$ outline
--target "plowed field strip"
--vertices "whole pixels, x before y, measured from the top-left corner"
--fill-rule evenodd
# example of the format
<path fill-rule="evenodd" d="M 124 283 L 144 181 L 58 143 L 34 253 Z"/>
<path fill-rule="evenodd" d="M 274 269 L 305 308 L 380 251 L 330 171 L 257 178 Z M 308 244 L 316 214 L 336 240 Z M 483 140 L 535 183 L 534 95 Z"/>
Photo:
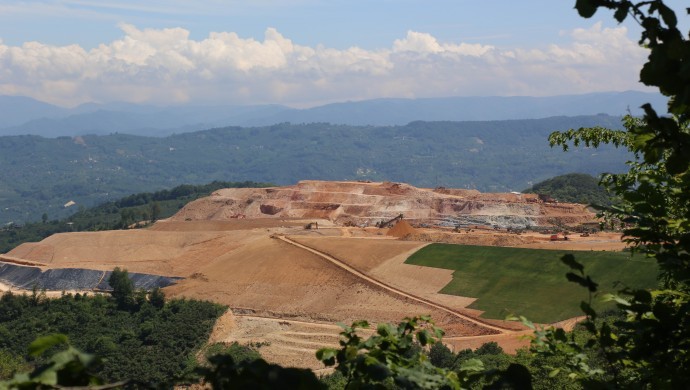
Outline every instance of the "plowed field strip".
<path fill-rule="evenodd" d="M 481 320 L 467 316 L 447 307 L 435 303 L 421 297 L 410 294 L 371 277 L 353 268 L 334 257 L 328 254 L 303 244 L 296 242 L 285 236 L 278 235 L 273 236 L 289 244 L 308 251 L 321 257 L 335 265 L 352 274 L 390 292 L 432 307 L 479 326 L 493 330 L 502 333 L 513 333 L 513 330 L 490 324 Z"/>

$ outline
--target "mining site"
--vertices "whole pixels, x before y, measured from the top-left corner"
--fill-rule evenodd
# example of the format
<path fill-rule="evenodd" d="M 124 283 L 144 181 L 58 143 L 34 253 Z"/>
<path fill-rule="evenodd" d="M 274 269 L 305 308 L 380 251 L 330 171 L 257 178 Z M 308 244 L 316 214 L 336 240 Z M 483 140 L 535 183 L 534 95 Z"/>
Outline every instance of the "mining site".
<path fill-rule="evenodd" d="M 319 370 L 324 368 L 313 355 L 319 347 L 338 345 L 338 323 L 364 319 L 374 322 L 394 322 L 411 315 L 428 314 L 447 332 L 443 342 L 456 349 L 477 347 L 488 341 L 496 341 L 508 352 L 526 344 L 519 336 L 527 331 L 518 323 L 480 318 L 481 312 L 467 307 L 476 299 L 437 293 L 452 279 L 452 271 L 403 263 L 411 254 L 432 242 L 552 249 L 622 250 L 619 233 L 571 234 L 569 239 L 559 239 L 557 231 L 585 231 L 597 224 L 594 213 L 582 204 L 560 203 L 533 194 L 491 193 L 449 188 L 423 189 L 401 183 L 369 182 L 302 181 L 287 187 L 224 189 L 190 203 L 172 217 L 142 229 L 56 234 L 36 243 L 25 243 L 0 257 L 0 287 L 19 292 L 35 287 L 53 291 L 106 292 L 108 272 L 118 267 L 128 270 L 138 288 L 163 287 L 167 296 L 210 300 L 230 307 L 217 323 L 210 341 L 262 343 L 261 354 L 271 362 Z M 573 319 L 561 324 L 573 325 Z"/>

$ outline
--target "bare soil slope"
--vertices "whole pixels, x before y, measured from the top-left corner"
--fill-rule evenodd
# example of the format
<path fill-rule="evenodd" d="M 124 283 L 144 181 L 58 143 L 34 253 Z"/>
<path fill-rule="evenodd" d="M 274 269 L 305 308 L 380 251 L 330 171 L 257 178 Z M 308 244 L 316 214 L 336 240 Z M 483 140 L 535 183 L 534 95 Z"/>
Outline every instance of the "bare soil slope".
<path fill-rule="evenodd" d="M 470 225 L 489 225 L 504 228 L 523 228 L 528 225 L 535 226 L 558 224 L 567 225 L 593 221 L 594 215 L 585 206 L 577 204 L 542 202 L 536 194 L 480 193 L 476 191 L 455 189 L 423 189 L 400 183 L 392 183 L 302 181 L 293 186 L 256 189 L 224 189 L 214 192 L 211 196 L 192 202 L 183 208 L 173 219 L 178 220 L 226 220 L 234 218 L 257 218 L 262 217 L 285 218 L 320 218 L 344 224 L 369 225 L 388 220 L 402 213 L 407 221 L 443 226 Z"/>

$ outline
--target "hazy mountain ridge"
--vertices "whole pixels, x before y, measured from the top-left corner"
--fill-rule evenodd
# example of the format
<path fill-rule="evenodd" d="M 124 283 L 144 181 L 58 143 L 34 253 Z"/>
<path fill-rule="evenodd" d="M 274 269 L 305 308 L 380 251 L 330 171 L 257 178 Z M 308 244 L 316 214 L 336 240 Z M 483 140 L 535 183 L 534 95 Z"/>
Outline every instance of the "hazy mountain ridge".
<path fill-rule="evenodd" d="M 620 162 L 630 158 L 625 151 L 612 148 L 590 149 L 574 149 L 567 153 L 549 147 L 547 137 L 552 131 L 591 126 L 620 127 L 620 117 L 599 116 L 559 117 L 536 120 L 453 122 L 413 122 L 403 126 L 353 126 L 318 123 L 298 125 L 286 124 L 250 128 L 226 127 L 159 138 L 120 134 L 96 136 L 45 138 L 37 136 L 12 136 L 0 137 L 0 188 L 0 223 L 36 220 L 46 211 L 51 219 L 72 213 L 62 205 L 73 199 L 79 205 L 90 206 L 137 192 L 158 190 L 185 183 L 193 184 L 206 183 L 214 180 L 271 182 L 280 185 L 308 179 L 398 181 L 421 187 L 441 186 L 476 189 L 492 192 L 521 190 L 540 180 L 571 172 L 597 174 L 607 171 L 622 171 L 626 167 Z"/>
<path fill-rule="evenodd" d="M 127 103 L 87 104 L 71 109 L 66 109 L 22 97 L 0 96 L 0 135 L 20 135 L 29 134 L 49 137 L 120 133 L 159 136 L 196 131 L 214 127 L 237 126 L 265 126 L 283 122 L 300 123 L 318 122 L 349 125 L 377 125 L 381 126 L 404 125 L 415 120 L 432 121 L 477 121 L 545 118 L 555 116 L 592 115 L 602 113 L 616 116 L 625 114 L 629 111 L 635 114 L 641 114 L 640 105 L 649 102 L 656 107 L 665 107 L 666 99 L 659 94 L 633 91 L 542 97 L 464 97 L 401 99 L 378 99 L 330 104 L 306 109 L 296 109 L 278 105 L 191 105 L 172 107 L 160 107 Z"/>

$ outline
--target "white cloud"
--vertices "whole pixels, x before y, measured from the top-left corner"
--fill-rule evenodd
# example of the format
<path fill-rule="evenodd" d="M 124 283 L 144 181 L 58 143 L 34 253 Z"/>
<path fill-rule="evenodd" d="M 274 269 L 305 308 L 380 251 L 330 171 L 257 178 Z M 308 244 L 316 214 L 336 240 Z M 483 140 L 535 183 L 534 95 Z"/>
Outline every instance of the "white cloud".
<path fill-rule="evenodd" d="M 433 53 L 451 53 L 463 55 L 478 56 L 485 54 L 489 51 L 495 48 L 492 46 L 486 46 L 479 44 L 472 44 L 462 43 L 458 45 L 454 44 L 440 44 L 431 34 L 408 31 L 406 39 L 396 40 L 393 45 L 393 52 L 400 52 Z"/>
<path fill-rule="evenodd" d="M 122 38 L 88 50 L 77 45 L 53 46 L 31 41 L 19 46 L 9 46 L 0 41 L 0 94 L 20 94 L 63 105 L 71 105 L 89 101 L 127 101 L 166 104 L 184 101 L 219 101 L 243 104 L 280 103 L 300 106 L 325 102 L 382 97 L 420 97 L 466 95 L 546 95 L 641 88 L 637 82 L 639 70 L 646 52 L 628 38 L 626 27 L 604 28 L 599 24 L 569 32 L 569 43 L 542 47 L 521 47 L 499 48 L 490 45 L 444 42 L 427 33 L 411 31 L 403 38 L 394 41 L 389 49 L 367 50 L 357 47 L 340 50 L 321 46 L 301 46 L 272 28 L 267 29 L 262 40 L 241 37 L 232 32 L 215 32 L 200 40 L 190 39 L 190 31 L 181 28 L 141 29 L 129 24 L 121 24 Z"/>

